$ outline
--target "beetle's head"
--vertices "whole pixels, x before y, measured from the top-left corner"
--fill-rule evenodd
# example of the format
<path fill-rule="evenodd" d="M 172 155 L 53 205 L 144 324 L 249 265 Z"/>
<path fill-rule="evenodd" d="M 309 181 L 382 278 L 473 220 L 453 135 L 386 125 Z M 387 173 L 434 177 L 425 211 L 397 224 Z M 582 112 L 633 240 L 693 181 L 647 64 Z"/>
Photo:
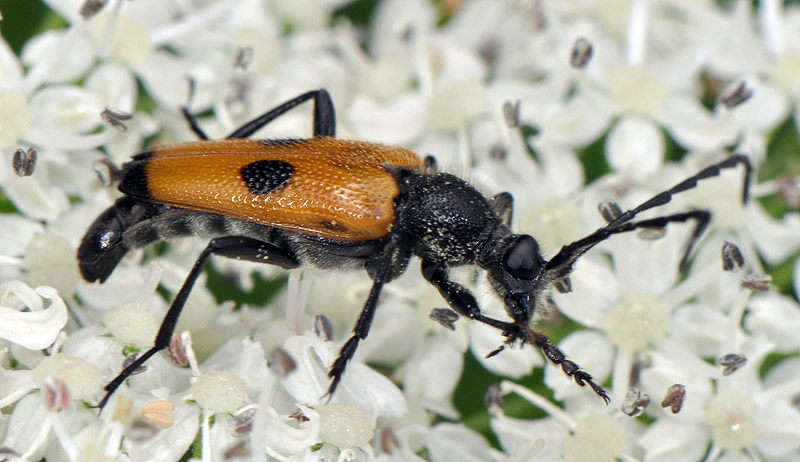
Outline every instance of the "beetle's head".
<path fill-rule="evenodd" d="M 546 267 L 547 261 L 541 256 L 538 243 L 532 236 L 521 234 L 509 234 L 498 241 L 496 246 L 489 251 L 489 257 L 483 265 L 488 271 L 489 280 L 494 290 L 504 301 L 508 313 L 519 326 L 527 326 L 531 320 L 535 311 L 537 300 L 537 295 L 546 284 Z"/>

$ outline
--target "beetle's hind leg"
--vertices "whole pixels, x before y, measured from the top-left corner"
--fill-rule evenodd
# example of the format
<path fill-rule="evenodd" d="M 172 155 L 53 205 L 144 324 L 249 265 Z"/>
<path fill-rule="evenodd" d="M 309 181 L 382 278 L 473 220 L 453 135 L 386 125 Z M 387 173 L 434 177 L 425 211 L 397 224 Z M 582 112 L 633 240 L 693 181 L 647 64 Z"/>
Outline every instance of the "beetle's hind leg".
<path fill-rule="evenodd" d="M 226 139 L 234 139 L 247 138 L 277 118 L 305 101 L 313 99 L 313 133 L 314 137 L 335 137 L 336 126 L 334 106 L 328 92 L 323 89 L 308 92 L 289 100 L 248 122 L 227 136 Z M 201 139 L 210 139 L 199 125 L 196 118 L 191 114 L 187 106 L 182 106 L 181 111 L 191 130 Z"/>
<path fill-rule="evenodd" d="M 334 106 L 328 92 L 323 89 L 310 91 L 285 102 L 280 105 L 247 123 L 230 134 L 226 138 L 231 139 L 246 138 L 265 126 L 273 120 L 287 112 L 296 106 L 306 101 L 313 99 L 313 133 L 314 137 L 334 137 L 336 127 Z"/>
<path fill-rule="evenodd" d="M 289 251 L 269 243 L 246 237 L 229 236 L 212 239 L 193 266 L 183 285 L 170 306 L 161 324 L 152 347 L 125 368 L 110 382 L 105 387 L 106 394 L 99 403 L 97 407 L 102 409 L 113 394 L 130 375 L 150 358 L 159 351 L 168 347 L 176 327 L 181 312 L 196 281 L 203 269 L 209 257 L 213 255 L 236 259 L 276 265 L 286 269 L 292 269 L 300 266 L 296 256 Z"/>

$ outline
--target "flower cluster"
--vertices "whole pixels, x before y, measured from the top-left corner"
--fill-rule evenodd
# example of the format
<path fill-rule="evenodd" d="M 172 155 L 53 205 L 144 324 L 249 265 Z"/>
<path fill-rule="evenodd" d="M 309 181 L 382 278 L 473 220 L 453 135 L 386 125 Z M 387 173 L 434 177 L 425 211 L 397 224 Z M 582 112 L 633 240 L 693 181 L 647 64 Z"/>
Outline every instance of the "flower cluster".
<path fill-rule="evenodd" d="M 800 178 L 783 169 L 796 167 L 800 121 L 800 7 L 776 1 L 424 0 L 188 0 L 43 0 L 59 26 L 30 37 L 17 53 L 0 39 L 0 418 L 0 458 L 5 460 L 134 461 L 222 460 L 415 461 L 792 461 L 800 457 L 800 303 L 790 290 L 800 283 Z M 463 319 L 447 327 L 428 315 L 447 303 L 413 268 L 384 288 L 375 322 L 333 397 L 327 398 L 328 372 L 362 307 L 372 282 L 365 273 L 316 274 L 214 258 L 213 274 L 241 293 L 270 289 L 267 303 L 218 302 L 219 291 L 201 275 L 187 302 L 168 353 L 157 354 L 126 380 L 101 413 L 96 408 L 107 382 L 152 344 L 167 307 L 207 242 L 180 238 L 161 248 L 130 251 L 103 285 L 81 281 L 74 254 L 89 223 L 120 195 L 112 186 L 116 167 L 147 147 L 196 139 L 179 111 L 187 104 L 209 136 L 220 138 L 279 103 L 318 87 L 328 89 L 336 105 L 338 136 L 407 146 L 474 183 L 489 196 L 505 190 L 514 196 L 513 229 L 535 236 L 547 257 L 606 223 L 597 206 L 631 208 L 734 153 L 748 155 L 755 174 L 748 202 L 742 203 L 743 167 L 703 180 L 644 218 L 702 208 L 714 216 L 684 272 L 677 271 L 693 227 L 674 222 L 665 229 L 616 235 L 579 259 L 571 276 L 571 293 L 552 291 L 536 319 L 537 327 L 559 339 L 558 346 L 609 390 L 610 406 L 573 382 L 529 345 L 484 358 L 505 341 L 500 331 Z M 259 138 L 308 136 L 312 113 L 301 106 L 259 130 Z M 468 267 L 453 276 L 476 292 L 483 312 L 501 318 L 507 315 L 481 271 Z M 471 416 L 454 398 L 456 390 L 488 378 L 487 370 L 504 380 L 459 399 L 487 404 Z M 369 9 L 367 22 L 360 21 L 359 7 Z"/>

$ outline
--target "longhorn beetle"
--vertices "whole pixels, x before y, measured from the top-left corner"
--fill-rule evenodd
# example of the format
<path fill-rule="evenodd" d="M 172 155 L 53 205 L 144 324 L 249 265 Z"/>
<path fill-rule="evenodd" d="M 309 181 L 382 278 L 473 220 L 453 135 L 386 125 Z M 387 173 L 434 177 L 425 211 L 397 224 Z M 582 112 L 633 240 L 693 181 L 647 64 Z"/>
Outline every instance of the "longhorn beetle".
<path fill-rule="evenodd" d="M 89 228 L 77 252 L 81 272 L 86 281 L 105 281 L 128 251 L 178 236 L 198 235 L 212 238 L 197 260 L 164 317 L 152 347 L 126 367 L 105 388 L 106 394 L 98 405 L 101 409 L 126 378 L 158 351 L 168 347 L 183 305 L 210 255 L 276 265 L 289 270 L 305 265 L 326 270 L 364 269 L 374 282 L 354 328 L 330 370 L 329 396 L 334 393 L 361 340 L 367 337 L 383 286 L 405 271 L 413 255 L 421 260 L 421 272 L 458 314 L 499 329 L 507 340 L 489 356 L 516 342 L 532 344 L 580 386 L 589 385 L 607 404 L 610 400 L 604 389 L 545 336 L 531 327 L 533 315 L 551 285 L 568 291 L 564 283 L 578 257 L 612 235 L 679 222 L 696 222 L 680 265 L 685 267 L 694 245 L 710 221 L 709 211 L 695 210 L 636 221 L 637 214 L 669 202 L 674 194 L 696 187 L 697 182 L 740 164 L 746 167 L 742 200 L 747 201 L 752 166 L 744 155 L 735 155 L 707 168 L 644 203 L 613 218 L 607 225 L 559 250 L 549 261 L 542 257 L 535 237 L 511 231 L 512 196 L 506 192 L 487 199 L 467 182 L 451 174 L 438 172 L 434 158 L 422 159 L 406 148 L 336 138 L 333 102 L 325 90 L 313 90 L 290 100 L 249 122 L 222 140 L 209 140 L 185 106 L 181 109 L 191 129 L 202 140 L 157 148 L 137 154 L 121 168 L 119 189 L 124 195 L 98 217 Z M 449 278 L 450 268 L 474 264 L 486 271 L 493 290 L 504 303 L 510 322 L 483 315 L 472 292 Z M 255 132 L 294 107 L 309 100 L 313 100 L 313 137 L 308 139 L 249 139 Z"/>

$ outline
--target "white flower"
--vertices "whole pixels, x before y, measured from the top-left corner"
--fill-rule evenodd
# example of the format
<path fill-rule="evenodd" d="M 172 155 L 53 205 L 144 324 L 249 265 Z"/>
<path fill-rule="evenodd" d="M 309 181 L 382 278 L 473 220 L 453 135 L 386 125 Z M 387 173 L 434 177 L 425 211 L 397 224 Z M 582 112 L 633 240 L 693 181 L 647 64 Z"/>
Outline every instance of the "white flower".
<path fill-rule="evenodd" d="M 796 7 L 785 7 L 773 0 L 759 3 L 757 11 L 752 5 L 736 4 L 728 18 L 723 38 L 728 44 L 710 57 L 709 70 L 727 80 L 742 79 L 753 92 L 753 101 L 745 102 L 734 118 L 743 126 L 761 131 L 770 130 L 785 119 L 794 104 L 797 113 L 800 84 L 796 70 L 800 64 L 800 41 L 796 31 L 800 15 Z"/>
<path fill-rule="evenodd" d="M 576 123 L 565 124 L 561 118 L 550 118 L 545 114 L 539 121 L 543 139 L 568 143 L 573 139 L 584 140 L 587 127 L 613 123 L 605 142 L 606 159 L 612 168 L 629 177 L 640 179 L 657 171 L 663 162 L 664 143 L 660 130 L 665 129 L 674 140 L 687 149 L 715 150 L 736 140 L 737 129 L 724 118 L 716 116 L 702 106 L 696 96 L 696 80 L 706 60 L 721 44 L 716 38 L 724 24 L 722 15 L 707 3 L 634 1 L 624 7 L 614 4 L 597 5 L 597 22 L 589 23 L 580 16 L 567 23 L 572 40 L 586 36 L 598 51 L 577 83 L 578 94 L 567 103 L 567 108 L 577 106 L 584 116 Z M 625 50 L 615 49 L 614 40 L 618 41 L 624 35 Z M 629 18 L 625 24 L 603 22 L 612 16 L 616 22 L 621 18 Z"/>
<path fill-rule="evenodd" d="M 0 304 L 0 338 L 8 340 L 29 349 L 43 349 L 51 345 L 60 331 L 67 323 L 67 307 L 52 287 L 42 286 L 33 289 L 21 282 L 10 282 L 0 285 Z M 43 299 L 50 300 L 49 306 L 45 307 Z M 28 312 L 22 312 L 27 308 Z"/>

